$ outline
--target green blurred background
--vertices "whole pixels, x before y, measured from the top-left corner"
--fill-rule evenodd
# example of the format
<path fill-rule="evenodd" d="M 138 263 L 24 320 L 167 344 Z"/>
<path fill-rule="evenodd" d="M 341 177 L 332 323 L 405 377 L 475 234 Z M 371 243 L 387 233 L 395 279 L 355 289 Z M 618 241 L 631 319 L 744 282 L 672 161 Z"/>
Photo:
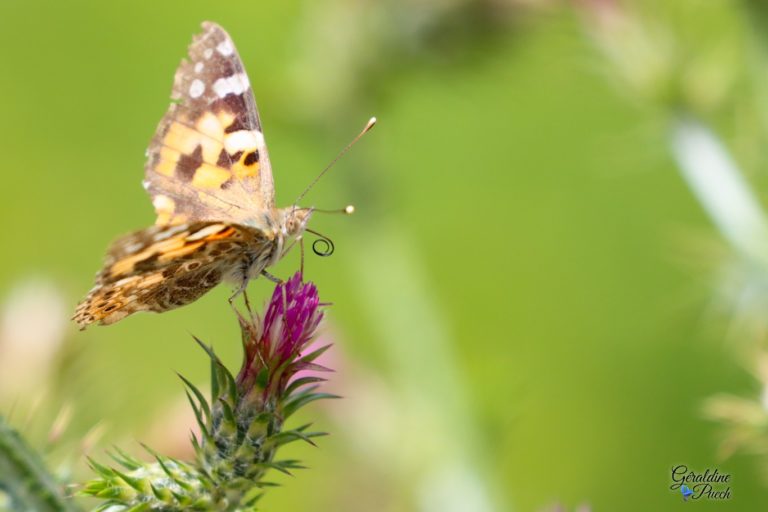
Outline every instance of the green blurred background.
<path fill-rule="evenodd" d="M 325 337 L 335 343 L 328 363 L 336 369 L 328 388 L 345 400 L 311 406 L 302 415 L 333 434 L 316 448 L 297 446 L 290 451 L 311 466 L 265 497 L 263 510 L 406 511 L 539 511 L 562 504 L 565 510 L 673 510 L 685 505 L 669 487 L 672 464 L 732 473 L 732 500 L 691 504 L 704 509 L 753 510 L 767 502 L 765 460 L 754 445 L 724 458 L 722 423 L 706 419 L 703 405 L 713 394 L 729 393 L 757 403 L 762 383 L 751 374 L 750 362 L 763 341 L 759 308 L 742 315 L 740 303 L 723 291 L 722 276 L 739 263 L 679 173 L 670 151 L 670 124 L 680 111 L 699 116 L 728 144 L 759 198 L 766 197 L 765 126 L 766 50 L 759 3 L 720 0 L 667 2 L 444 0 L 397 1 L 53 2 L 4 0 L 0 5 L 0 140 L 1 164 L 0 339 L 0 407 L 36 446 L 46 449 L 55 468 L 80 481 L 88 476 L 80 441 L 97 424 L 103 435 L 89 453 L 103 459 L 103 448 L 115 444 L 139 454 L 138 440 L 183 457 L 191 421 L 175 371 L 204 384 L 208 365 L 189 334 L 210 342 L 230 365 L 239 364 L 239 331 L 221 287 L 191 306 L 162 315 L 136 315 L 114 326 L 78 332 L 66 318 L 90 286 L 110 240 L 153 222 L 152 208 L 141 186 L 145 147 L 167 105 L 174 70 L 202 20 L 216 20 L 231 33 L 247 69 L 260 107 L 281 205 L 287 205 L 370 117 L 376 114 L 380 123 L 308 196 L 309 203 L 325 209 L 355 203 L 358 213 L 350 218 L 316 215 L 311 227 L 333 238 L 337 252 L 327 260 L 309 255 L 305 269 L 331 307 Z M 71 423 L 54 447 L 47 444 L 46 434 L 62 406 L 72 411 Z M 273 286 L 261 281 L 251 284 L 251 298 L 262 302 Z M 610 32 L 615 15 L 645 28 Z M 299 264 L 294 253 L 274 273 L 287 277 Z M 757 415 L 755 430 L 768 432 L 768 420 Z"/>

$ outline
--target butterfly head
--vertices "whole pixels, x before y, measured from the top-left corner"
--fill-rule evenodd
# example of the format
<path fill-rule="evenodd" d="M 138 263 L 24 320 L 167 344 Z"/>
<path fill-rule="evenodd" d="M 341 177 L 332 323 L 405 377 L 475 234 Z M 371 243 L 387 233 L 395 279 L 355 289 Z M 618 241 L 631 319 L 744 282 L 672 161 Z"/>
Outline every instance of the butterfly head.
<path fill-rule="evenodd" d="M 284 208 L 279 211 L 279 225 L 280 235 L 284 238 L 291 238 L 300 236 L 304 231 L 313 211 L 313 208 L 301 208 L 293 207 Z"/>

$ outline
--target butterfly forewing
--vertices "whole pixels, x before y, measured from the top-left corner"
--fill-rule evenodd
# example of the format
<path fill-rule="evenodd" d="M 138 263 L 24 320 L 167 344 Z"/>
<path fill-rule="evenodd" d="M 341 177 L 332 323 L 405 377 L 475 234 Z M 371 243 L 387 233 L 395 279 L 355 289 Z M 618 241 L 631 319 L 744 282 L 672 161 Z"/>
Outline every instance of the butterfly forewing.
<path fill-rule="evenodd" d="M 189 59 L 182 61 L 176 72 L 172 94 L 173 103 L 160 123 L 148 150 L 145 185 L 152 198 L 160 224 L 208 220 L 229 221 L 264 228 L 270 227 L 263 213 L 271 213 L 274 208 L 274 183 L 260 121 L 250 83 L 232 40 L 222 28 L 212 22 L 205 22 L 202 33 L 196 36 L 189 48 Z"/>
<path fill-rule="evenodd" d="M 92 323 L 111 324 L 137 311 L 163 312 L 192 302 L 225 279 L 234 281 L 242 291 L 248 281 L 282 256 L 284 232 L 295 235 L 308 217 L 308 212 L 292 210 L 292 223 L 288 226 L 275 209 L 273 178 L 255 101 L 241 61 L 229 36 L 217 24 L 206 22 L 189 47 L 189 59 L 182 61 L 176 72 L 172 94 L 173 103 L 161 121 L 147 151 L 145 186 L 152 199 L 157 215 L 156 226 L 123 237 L 110 247 L 103 269 L 97 275 L 95 286 L 78 306 L 74 318 L 82 329 Z"/>

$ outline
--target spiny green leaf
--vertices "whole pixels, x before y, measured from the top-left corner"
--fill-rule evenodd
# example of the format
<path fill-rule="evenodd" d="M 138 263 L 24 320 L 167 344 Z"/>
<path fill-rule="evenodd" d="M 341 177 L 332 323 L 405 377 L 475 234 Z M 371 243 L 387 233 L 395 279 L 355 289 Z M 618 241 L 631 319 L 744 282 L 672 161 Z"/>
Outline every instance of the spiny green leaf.
<path fill-rule="evenodd" d="M 175 476 L 166 463 L 166 458 L 162 456 L 154 450 L 144 443 L 140 443 L 143 448 L 151 455 L 154 457 L 160 467 L 166 475 L 170 478 L 175 480 Z"/>
<path fill-rule="evenodd" d="M 151 490 L 149 489 L 148 480 L 143 478 L 133 477 L 113 468 L 114 473 L 128 485 L 132 488 L 140 493 L 148 494 Z"/>
<path fill-rule="evenodd" d="M 227 381 L 227 391 L 229 400 L 232 404 L 236 404 L 238 401 L 238 392 L 236 382 L 233 375 L 222 365 L 225 373 L 225 377 Z"/>
<path fill-rule="evenodd" d="M 155 497 L 159 500 L 165 502 L 171 502 L 173 497 L 171 492 L 167 488 L 163 487 L 159 488 L 152 483 L 150 483 L 151 489 Z"/>
<path fill-rule="evenodd" d="M 111 509 L 114 510 L 118 507 L 123 507 L 117 510 L 125 510 L 126 506 L 118 502 L 111 500 L 107 500 L 96 508 L 95 508 L 93 512 L 103 512 Z M 115 507 L 115 509 L 112 508 Z"/>
<path fill-rule="evenodd" d="M 190 433 L 190 441 L 197 457 L 199 460 L 203 455 L 203 449 L 199 442 L 197 437 L 194 433 Z"/>
<path fill-rule="evenodd" d="M 169 467 L 167 463 L 168 459 L 153 452 L 148 449 L 154 456 L 158 464 L 166 475 L 174 481 L 178 485 L 184 489 L 188 491 L 193 490 L 194 486 L 189 483 L 183 478 L 179 478 L 179 471 L 172 471 Z"/>
<path fill-rule="evenodd" d="M 190 504 L 192 500 L 192 498 L 188 496 L 175 491 L 171 489 L 169 489 L 171 493 L 178 503 L 183 506 L 186 505 Z"/>
<path fill-rule="evenodd" d="M 274 482 L 263 481 L 259 481 L 254 483 L 254 486 L 260 488 L 269 488 L 282 487 L 282 484 Z"/>
<path fill-rule="evenodd" d="M 128 509 L 127 512 L 146 512 L 144 511 L 150 510 L 150 504 L 145 502 L 146 503 L 141 503 L 134 506 Z"/>
<path fill-rule="evenodd" d="M 316 446 L 314 442 L 307 436 L 296 430 L 289 430 L 287 431 L 283 431 L 269 437 L 265 443 L 265 447 L 271 447 L 276 448 L 298 440 L 303 440 L 311 445 Z"/>
<path fill-rule="evenodd" d="M 195 395 L 202 410 L 205 415 L 206 422 L 210 423 L 211 417 L 210 409 L 207 402 L 204 396 L 199 390 L 196 386 L 195 386 L 187 379 L 181 374 L 177 373 L 178 377 L 182 380 L 189 390 Z"/>
<path fill-rule="evenodd" d="M 270 375 L 269 370 L 265 365 L 258 373 L 255 380 L 255 384 L 258 389 L 265 390 L 269 383 L 269 377 Z"/>
<path fill-rule="evenodd" d="M 315 383 L 326 382 L 324 381 L 328 380 L 320 377 L 311 376 L 309 377 L 304 377 L 293 380 L 287 387 L 285 391 L 285 395 L 289 396 L 303 386 Z"/>
<path fill-rule="evenodd" d="M 115 452 L 107 451 L 107 455 L 120 465 L 127 469 L 132 471 L 143 467 L 143 464 L 126 453 L 116 446 L 111 447 Z"/>
<path fill-rule="evenodd" d="M 294 397 L 291 397 L 283 406 L 283 418 L 287 419 L 299 409 L 311 402 L 322 399 L 336 399 L 341 397 L 328 393 L 312 393 L 306 394 L 302 393 Z"/>
<path fill-rule="evenodd" d="M 261 462 L 254 465 L 261 467 L 265 469 L 274 469 L 283 473 L 290 476 L 294 475 L 286 468 L 274 462 Z"/>
<path fill-rule="evenodd" d="M 218 402 L 221 407 L 222 413 L 226 422 L 232 424 L 236 429 L 237 425 L 237 421 L 232 407 L 228 401 L 223 398 L 219 398 Z"/>
<path fill-rule="evenodd" d="M 198 425 L 201 431 L 201 435 L 205 438 L 210 438 L 210 434 L 208 431 L 205 421 L 203 420 L 202 413 L 201 409 L 197 406 L 194 400 L 187 389 L 185 393 L 192 408 Z"/>
<path fill-rule="evenodd" d="M 263 497 L 264 493 L 260 491 L 256 491 L 251 497 L 247 497 L 244 501 L 242 505 L 249 508 L 255 507 L 258 501 Z"/>
<path fill-rule="evenodd" d="M 124 487 L 116 487 L 112 486 L 105 489 L 95 494 L 95 496 L 102 499 L 107 498 L 113 498 L 130 499 L 132 496 L 126 493 Z"/>
<path fill-rule="evenodd" d="M 204 343 L 204 342 L 194 335 L 192 335 L 193 338 L 198 344 L 208 355 L 211 360 L 218 362 L 220 362 L 218 357 L 210 346 Z"/>
<path fill-rule="evenodd" d="M 273 463 L 285 468 L 296 469 L 306 469 L 306 467 L 302 465 L 300 460 L 296 459 L 283 459 L 285 460 L 276 461 Z"/>
<path fill-rule="evenodd" d="M 306 362 L 296 362 L 291 364 L 288 371 L 293 374 L 302 371 L 324 372 L 326 373 L 335 371 L 318 363 Z"/>
<path fill-rule="evenodd" d="M 90 467 L 97 473 L 106 478 L 112 478 L 115 474 L 112 469 L 106 466 L 102 465 L 97 462 L 89 456 L 85 456 L 88 462 Z"/>
<path fill-rule="evenodd" d="M 300 358 L 295 360 L 295 363 L 308 363 L 313 361 L 329 349 L 333 344 L 327 344 L 315 350 L 310 353 L 305 355 Z"/>
<path fill-rule="evenodd" d="M 193 338 L 209 357 L 211 364 L 210 370 L 211 374 L 211 394 L 214 399 L 218 397 L 220 392 L 220 386 L 225 385 L 226 379 L 222 373 L 223 365 L 220 360 L 211 347 L 210 347 L 194 335 Z M 226 374 L 226 369 L 224 369 L 224 370 Z"/>

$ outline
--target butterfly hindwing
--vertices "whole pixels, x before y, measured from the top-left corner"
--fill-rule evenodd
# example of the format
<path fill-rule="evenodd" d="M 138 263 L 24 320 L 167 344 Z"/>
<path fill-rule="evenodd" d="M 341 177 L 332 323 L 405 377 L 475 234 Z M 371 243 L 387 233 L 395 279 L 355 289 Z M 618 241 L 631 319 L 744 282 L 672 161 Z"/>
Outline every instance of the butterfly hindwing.
<path fill-rule="evenodd" d="M 222 28 L 212 22 L 204 22 L 202 33 L 196 36 L 189 48 L 189 59 L 182 61 L 176 72 L 172 93 L 173 102 L 161 122 L 149 147 L 145 178 L 145 186 L 152 198 L 158 217 L 157 224 L 217 220 L 258 226 L 264 216 L 256 213 L 273 211 L 274 207 L 274 186 L 271 168 L 258 113 L 248 77 L 231 39 Z"/>
<path fill-rule="evenodd" d="M 186 225 L 156 226 L 130 234 L 116 241 L 109 249 L 103 270 L 97 276 L 96 285 L 77 308 L 74 318 L 81 327 L 96 322 L 103 324 L 113 323 L 136 311 L 163 312 L 192 302 L 248 263 L 251 254 L 267 252 L 269 241 L 261 237 L 258 231 L 240 226 L 221 223 L 198 222 Z"/>

